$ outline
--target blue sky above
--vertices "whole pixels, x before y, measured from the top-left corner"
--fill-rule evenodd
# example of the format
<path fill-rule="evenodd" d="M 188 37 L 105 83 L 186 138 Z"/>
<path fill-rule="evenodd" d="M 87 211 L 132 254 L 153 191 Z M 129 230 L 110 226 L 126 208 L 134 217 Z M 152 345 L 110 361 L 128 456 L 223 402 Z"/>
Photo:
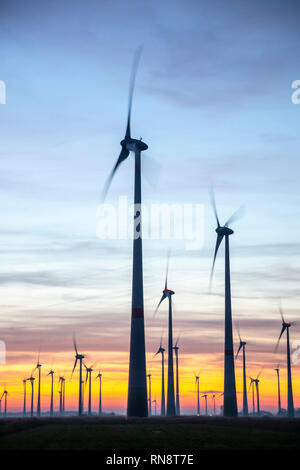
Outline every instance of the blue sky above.
<path fill-rule="evenodd" d="M 181 243 L 165 242 L 158 246 L 149 240 L 144 245 L 145 297 L 149 352 L 156 348 L 165 318 L 151 319 L 163 285 L 166 252 L 171 244 L 170 282 L 176 293 L 176 331 L 188 338 L 186 352 L 197 353 L 214 344 L 217 351 L 222 351 L 223 275 L 222 249 L 216 268 L 214 297 L 206 294 L 215 240 L 215 223 L 209 203 L 209 187 L 214 184 L 220 217 L 223 221 L 243 202 L 246 207 L 245 217 L 234 226 L 235 233 L 231 240 L 233 311 L 243 331 L 267 354 L 280 327 L 276 300 L 281 297 L 291 319 L 296 319 L 299 302 L 300 251 L 299 126 L 300 107 L 291 103 L 291 82 L 299 78 L 299 1 L 229 2 L 226 6 L 220 1 L 66 1 L 0 1 L 1 79 L 6 82 L 8 104 L 0 106 L 1 264 L 0 276 L 2 333 L 12 351 L 36 351 L 47 337 L 53 349 L 71 349 L 71 331 L 79 330 L 83 342 L 95 348 L 101 334 L 94 341 L 93 324 L 101 325 L 105 347 L 127 351 L 131 284 L 131 241 L 103 241 L 96 237 L 96 213 L 103 185 L 119 153 L 125 127 L 129 75 L 134 51 L 142 43 L 144 48 L 136 84 L 131 128 L 135 137 L 142 137 L 150 147 L 143 158 L 153 185 L 143 179 L 144 202 L 205 204 L 205 241 L 203 249 L 196 253 L 186 252 Z M 133 160 L 132 155 L 120 168 L 108 195 L 108 202 L 116 202 L 119 195 L 127 195 L 132 200 Z M 295 338 L 299 337 L 299 327 L 295 327 Z M 260 322 L 268 326 L 258 330 Z M 121 327 L 116 332 L 113 321 Z"/>

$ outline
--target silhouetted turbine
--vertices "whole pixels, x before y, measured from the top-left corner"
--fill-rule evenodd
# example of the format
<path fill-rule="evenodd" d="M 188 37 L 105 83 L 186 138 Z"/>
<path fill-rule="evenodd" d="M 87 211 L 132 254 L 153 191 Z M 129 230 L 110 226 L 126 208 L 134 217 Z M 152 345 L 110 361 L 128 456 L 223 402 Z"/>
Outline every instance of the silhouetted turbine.
<path fill-rule="evenodd" d="M 175 292 L 167 288 L 168 272 L 168 268 L 169 256 L 168 256 L 165 282 L 165 286 L 162 297 L 156 309 L 156 312 L 164 299 L 168 298 L 169 304 L 168 327 L 168 378 L 167 401 L 167 416 L 176 416 L 175 399 L 174 380 L 173 357 L 173 338 L 172 315 L 172 296 Z"/>
<path fill-rule="evenodd" d="M 4 396 L 4 416 L 8 415 L 7 414 L 7 397 L 8 393 L 6 389 L 3 392 L 2 396 L 1 397 L 1 403 Z"/>
<path fill-rule="evenodd" d="M 42 363 L 41 365 L 39 361 L 40 357 L 40 353 L 38 356 L 37 363 L 35 367 L 35 371 L 37 368 L 38 372 L 38 389 L 37 408 L 37 416 L 40 416 L 41 412 L 41 371 Z"/>
<path fill-rule="evenodd" d="M 96 379 L 99 378 L 99 408 L 98 412 L 100 416 L 102 413 L 102 373 L 100 373 L 100 370 L 96 378 Z"/>
<path fill-rule="evenodd" d="M 246 373 L 246 364 L 245 347 L 247 343 L 241 339 L 240 332 L 238 331 L 240 342 L 238 350 L 236 356 L 236 360 L 238 356 L 241 349 L 242 349 L 243 353 L 243 416 L 248 416 L 248 407 L 247 392 Z"/>
<path fill-rule="evenodd" d="M 65 378 L 64 376 L 60 376 L 59 378 L 58 387 L 60 386 L 59 394 L 60 398 L 59 405 L 59 409 L 60 415 L 63 415 L 65 408 Z"/>
<path fill-rule="evenodd" d="M 207 416 L 208 415 L 207 402 L 207 394 L 205 394 L 201 397 L 204 398 L 205 398 L 205 415 Z"/>
<path fill-rule="evenodd" d="M 88 381 L 89 383 L 89 387 L 88 406 L 88 414 L 90 417 L 92 413 L 91 404 L 91 394 L 92 396 L 91 383 L 92 385 L 91 375 L 93 371 L 93 368 L 94 364 L 89 367 L 86 366 L 84 362 L 84 366 L 86 369 L 86 378 L 85 383 L 86 385 Z"/>
<path fill-rule="evenodd" d="M 252 413 L 254 417 L 255 414 L 255 398 L 254 393 L 255 379 L 254 379 L 251 377 L 249 377 L 250 381 L 249 391 L 250 391 L 252 387 Z"/>
<path fill-rule="evenodd" d="M 152 407 L 151 390 L 151 374 L 147 374 L 148 382 L 149 392 L 149 396 L 148 394 L 149 398 L 148 401 L 149 401 L 148 406 L 148 415 L 151 416 L 152 414 Z"/>
<path fill-rule="evenodd" d="M 78 408 L 78 412 L 79 416 L 82 415 L 83 408 L 82 397 L 83 393 L 82 392 L 82 383 L 83 385 L 82 376 L 82 366 L 83 360 L 85 356 L 81 354 L 78 353 L 75 337 L 73 337 L 73 341 L 75 352 L 75 361 L 71 375 L 71 379 L 72 377 L 74 372 L 78 361 L 79 361 L 79 393 Z"/>
<path fill-rule="evenodd" d="M 284 332 L 286 331 L 287 345 L 287 384 L 288 406 L 288 416 L 290 417 L 294 417 L 294 406 L 293 395 L 292 384 L 291 365 L 290 350 L 289 329 L 292 325 L 292 323 L 289 323 L 285 321 L 281 307 L 280 308 L 280 313 L 282 320 L 282 327 L 276 347 L 276 351 L 277 350 L 280 340 Z"/>
<path fill-rule="evenodd" d="M 279 364 L 276 366 L 278 367 L 273 370 L 276 371 L 277 376 L 277 380 L 278 398 L 278 415 L 282 414 L 281 413 L 281 403 L 280 386 L 280 373 Z"/>
<path fill-rule="evenodd" d="M 50 416 L 53 416 L 53 377 L 54 371 L 51 369 L 47 375 L 48 377 L 50 374 L 51 378 L 51 390 L 50 407 Z"/>
<path fill-rule="evenodd" d="M 179 363 L 178 354 L 179 348 L 178 344 L 179 338 L 177 338 L 175 345 L 173 348 L 175 352 L 176 368 L 176 415 L 179 416 L 180 416 L 180 408 L 179 389 Z"/>
<path fill-rule="evenodd" d="M 216 227 L 217 238 L 210 279 L 210 287 L 212 280 L 217 253 L 224 237 L 225 237 L 225 330 L 224 373 L 224 403 L 223 410 L 224 416 L 232 416 L 234 417 L 238 415 L 236 393 L 236 389 L 234 363 L 233 338 L 232 331 L 232 321 L 231 298 L 230 275 L 229 237 L 234 233 L 228 226 L 229 224 L 233 222 L 239 217 L 241 209 L 235 212 L 227 221 L 223 226 L 220 225 L 213 191 L 211 191 L 211 198 L 213 210 L 217 221 L 217 229 Z"/>
<path fill-rule="evenodd" d="M 200 394 L 199 387 L 199 376 L 197 375 L 195 375 L 195 381 L 197 393 L 197 416 L 200 416 L 200 397 L 199 392 Z"/>
<path fill-rule="evenodd" d="M 214 417 L 216 415 L 216 411 L 215 400 L 215 394 L 212 395 L 213 403 L 213 407 Z"/>
<path fill-rule="evenodd" d="M 162 382 L 161 391 L 161 416 L 165 416 L 165 387 L 164 380 L 165 382 L 164 375 L 164 358 L 165 350 L 162 346 L 162 340 L 160 343 L 160 346 L 154 357 L 159 354 L 161 354 L 162 362 L 162 373 L 161 384 Z"/>
<path fill-rule="evenodd" d="M 24 395 L 23 402 L 23 416 L 26 416 L 26 391 L 27 379 L 24 378 L 22 381 L 23 381 L 23 391 Z"/>
<path fill-rule="evenodd" d="M 32 418 L 33 415 L 34 398 L 34 383 L 35 377 L 34 379 L 33 374 L 35 369 L 33 369 L 33 370 L 30 377 L 26 380 L 29 380 L 31 384 L 31 409 L 30 414 Z"/>

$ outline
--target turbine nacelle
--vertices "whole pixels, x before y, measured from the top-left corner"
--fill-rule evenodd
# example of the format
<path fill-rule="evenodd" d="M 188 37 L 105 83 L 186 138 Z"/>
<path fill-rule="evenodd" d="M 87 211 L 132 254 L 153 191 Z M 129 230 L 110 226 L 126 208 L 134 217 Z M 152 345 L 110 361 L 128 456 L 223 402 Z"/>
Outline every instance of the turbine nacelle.
<path fill-rule="evenodd" d="M 163 290 L 163 294 L 167 297 L 174 295 L 175 293 L 173 290 L 166 288 Z"/>
<path fill-rule="evenodd" d="M 228 236 L 233 234 L 235 232 L 227 226 L 226 225 L 224 226 L 218 226 L 215 230 L 218 235 L 223 237 L 224 236 Z"/>
<path fill-rule="evenodd" d="M 126 149 L 130 152 L 131 151 L 135 152 L 136 151 L 144 151 L 148 149 L 148 145 L 140 139 L 124 138 L 120 143 L 123 149 L 125 148 Z"/>

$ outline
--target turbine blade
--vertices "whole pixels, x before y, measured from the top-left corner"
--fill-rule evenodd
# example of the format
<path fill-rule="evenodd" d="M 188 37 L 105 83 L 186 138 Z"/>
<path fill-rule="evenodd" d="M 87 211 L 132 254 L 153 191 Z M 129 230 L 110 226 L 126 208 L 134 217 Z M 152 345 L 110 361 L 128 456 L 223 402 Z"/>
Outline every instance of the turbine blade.
<path fill-rule="evenodd" d="M 235 358 L 237 359 L 239 353 L 242 347 L 242 343 L 240 341 L 240 344 L 236 354 L 236 357 Z"/>
<path fill-rule="evenodd" d="M 280 302 L 279 308 L 280 316 L 281 314 L 282 323 L 285 323 L 284 317 L 281 305 L 281 304 Z"/>
<path fill-rule="evenodd" d="M 225 226 L 227 226 L 232 223 L 238 220 L 243 216 L 244 212 L 244 205 L 243 205 L 238 209 L 237 209 L 227 221 L 225 224 Z"/>
<path fill-rule="evenodd" d="M 75 370 L 77 363 L 77 358 L 76 358 L 73 369 L 71 375 L 70 379 L 71 379 Z"/>
<path fill-rule="evenodd" d="M 105 184 L 102 193 L 102 201 L 106 200 L 105 199 L 112 180 L 117 169 L 122 162 L 128 157 L 130 152 L 129 151 L 124 144 L 123 146 L 122 144 L 122 148 L 119 156 L 118 159 Z"/>
<path fill-rule="evenodd" d="M 131 115 L 133 96 L 137 71 L 141 56 L 142 50 L 142 46 L 140 46 L 136 51 L 134 57 L 131 71 L 130 82 L 129 91 L 128 106 L 127 125 L 126 130 L 125 137 L 130 138 L 131 138 Z"/>
<path fill-rule="evenodd" d="M 217 223 L 217 226 L 220 227 L 220 224 L 217 211 L 215 199 L 213 187 L 212 187 L 210 191 L 210 197 L 213 210 Z"/>
<path fill-rule="evenodd" d="M 162 301 L 168 296 L 164 293 L 161 298 L 160 302 L 158 304 L 157 309 L 156 307 L 155 314 L 157 312 L 159 307 L 162 302 Z"/>
<path fill-rule="evenodd" d="M 209 290 L 211 290 L 211 287 L 214 270 L 217 253 L 220 245 L 224 237 L 224 235 L 219 235 L 218 233 L 217 237 L 215 251 L 214 255 L 212 268 L 211 270 L 210 279 Z"/>
<path fill-rule="evenodd" d="M 73 334 L 73 342 L 75 351 L 78 356 L 78 353 L 76 341 L 75 334 Z"/>

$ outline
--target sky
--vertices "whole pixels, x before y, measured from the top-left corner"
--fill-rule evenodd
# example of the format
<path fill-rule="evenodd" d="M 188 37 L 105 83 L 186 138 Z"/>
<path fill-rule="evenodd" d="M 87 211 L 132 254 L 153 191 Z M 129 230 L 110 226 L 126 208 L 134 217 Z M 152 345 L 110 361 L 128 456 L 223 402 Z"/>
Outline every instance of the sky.
<path fill-rule="evenodd" d="M 234 224 L 231 242 L 232 301 L 235 346 L 238 346 L 237 324 L 247 343 L 248 375 L 256 376 L 262 369 L 260 386 L 262 409 L 276 410 L 276 375 L 273 369 L 279 363 L 281 368 L 283 403 L 286 408 L 286 371 L 284 338 L 276 354 L 274 349 L 281 326 L 278 304 L 280 298 L 287 320 L 297 322 L 291 329 L 291 342 L 300 340 L 299 305 L 300 254 L 299 121 L 300 106 L 292 103 L 292 81 L 299 79 L 299 1 L 276 1 L 231 2 L 186 0 L 139 1 L 77 0 L 0 0 L 0 79 L 6 83 L 6 105 L 0 105 L 0 185 L 1 199 L 0 238 L 0 339 L 6 344 L 6 364 L 0 365 L 0 391 L 7 387 L 11 410 L 20 410 L 22 402 L 22 379 L 30 375 L 39 351 L 43 369 L 43 410 L 49 406 L 50 380 L 46 376 L 52 364 L 57 374 L 66 374 L 67 406 L 76 407 L 77 375 L 69 380 L 74 358 L 72 334 L 76 334 L 79 349 L 86 355 L 86 362 L 103 371 L 103 406 L 105 411 L 126 412 L 131 289 L 132 239 L 100 239 L 97 231 L 102 188 L 117 158 L 125 131 L 130 70 L 135 51 L 142 43 L 143 51 L 137 77 L 132 114 L 132 135 L 142 139 L 150 146 L 143 156 L 143 200 L 148 208 L 153 204 L 200 204 L 204 211 L 202 223 L 203 245 L 195 250 L 187 250 L 184 240 L 145 240 L 143 247 L 147 369 L 152 375 L 152 398 L 160 399 L 160 360 L 153 357 L 162 336 L 165 345 L 167 334 L 167 306 L 163 305 L 154 318 L 154 312 L 164 285 L 167 250 L 171 249 L 169 284 L 174 291 L 174 337 L 179 337 L 182 411 L 190 413 L 195 411 L 195 373 L 199 372 L 201 390 L 223 390 L 224 307 L 224 246 L 216 263 L 212 295 L 207 292 L 215 240 L 215 222 L 209 199 L 210 186 L 214 186 L 220 219 L 224 221 L 242 204 L 246 205 L 243 218 Z M 119 196 L 133 198 L 133 155 L 119 168 L 105 201 L 117 208 Z M 293 361 L 294 405 L 300 408 L 300 365 Z M 241 408 L 242 375 L 241 362 L 238 358 L 236 365 L 238 400 Z M 97 407 L 97 381 L 92 406 Z"/>

